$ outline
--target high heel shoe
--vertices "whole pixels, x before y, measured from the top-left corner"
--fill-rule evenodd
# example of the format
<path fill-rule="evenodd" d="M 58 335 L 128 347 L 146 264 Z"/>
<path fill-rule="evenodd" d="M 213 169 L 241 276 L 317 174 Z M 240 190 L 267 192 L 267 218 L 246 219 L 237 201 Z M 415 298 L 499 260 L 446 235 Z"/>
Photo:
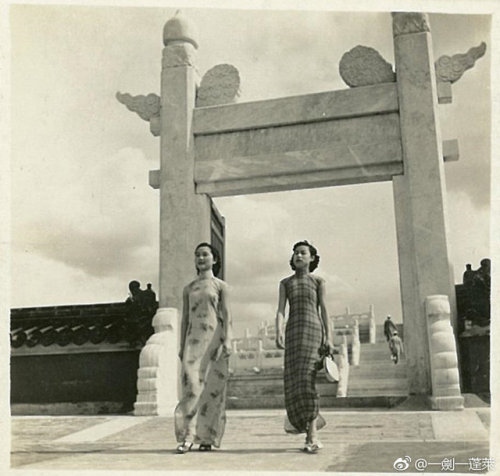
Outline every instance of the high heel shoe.
<path fill-rule="evenodd" d="M 313 442 L 308 442 L 306 439 L 305 446 L 303 447 L 303 451 L 307 453 L 312 454 L 317 453 L 322 447 L 323 449 L 323 444 L 318 440 L 317 440 Z"/>
<path fill-rule="evenodd" d="M 191 442 L 184 441 L 184 442 L 177 446 L 176 450 L 178 454 L 184 454 L 188 452 L 192 449 L 193 443 Z"/>

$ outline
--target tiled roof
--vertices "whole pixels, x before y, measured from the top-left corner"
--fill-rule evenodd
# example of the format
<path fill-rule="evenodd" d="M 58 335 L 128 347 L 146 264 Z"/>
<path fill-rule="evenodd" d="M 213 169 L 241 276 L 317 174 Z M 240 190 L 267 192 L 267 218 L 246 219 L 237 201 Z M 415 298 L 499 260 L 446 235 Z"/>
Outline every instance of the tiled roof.
<path fill-rule="evenodd" d="M 11 309 L 10 341 L 12 349 L 40 346 L 44 347 L 55 346 L 63 347 L 71 344 L 79 346 L 84 345 L 97 345 L 103 343 L 113 344 L 120 342 L 127 342 L 131 344 L 144 344 L 148 338 L 154 331 L 151 322 L 157 307 L 157 303 L 148 307 L 139 306 L 134 303 L 109 303 L 85 305 L 74 305 L 22 308 Z"/>

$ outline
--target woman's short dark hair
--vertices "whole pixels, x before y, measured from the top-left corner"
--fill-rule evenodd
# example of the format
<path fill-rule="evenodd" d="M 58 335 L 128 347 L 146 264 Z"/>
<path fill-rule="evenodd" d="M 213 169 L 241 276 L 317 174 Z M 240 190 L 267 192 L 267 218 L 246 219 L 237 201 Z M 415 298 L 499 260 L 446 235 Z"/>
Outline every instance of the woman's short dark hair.
<path fill-rule="evenodd" d="M 309 271 L 311 272 L 315 270 L 319 265 L 320 257 L 318 254 L 318 250 L 311 244 L 307 240 L 303 240 L 294 244 L 293 248 L 293 252 L 300 246 L 307 246 L 313 259 L 309 266 Z M 290 260 L 290 265 L 293 271 L 297 270 L 293 262 L 293 253 Z"/>
<path fill-rule="evenodd" d="M 212 267 L 212 270 L 215 276 L 217 276 L 221 268 L 221 260 L 220 255 L 217 249 L 212 245 L 206 242 L 202 242 L 196 246 L 195 251 L 196 252 L 199 248 L 204 247 L 208 247 L 211 251 L 212 255 L 214 258 L 214 263 Z M 199 272 L 198 269 L 197 272 Z"/>

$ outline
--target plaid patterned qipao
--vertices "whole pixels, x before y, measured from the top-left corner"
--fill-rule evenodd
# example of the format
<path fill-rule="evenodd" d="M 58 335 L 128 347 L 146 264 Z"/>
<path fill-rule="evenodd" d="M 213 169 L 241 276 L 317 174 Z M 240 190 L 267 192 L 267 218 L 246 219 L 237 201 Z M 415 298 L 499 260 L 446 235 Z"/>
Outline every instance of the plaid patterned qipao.
<path fill-rule="evenodd" d="M 285 405 L 289 422 L 294 428 L 285 430 L 292 433 L 301 433 L 306 432 L 308 423 L 319 415 L 319 397 L 316 391 L 315 382 L 317 370 L 316 366 L 320 360 L 319 350 L 324 341 L 324 330 L 318 310 L 318 290 L 323 279 L 317 276 L 307 274 L 303 276 L 293 275 L 282 280 L 289 304 L 289 315 L 285 331 L 285 360 L 284 371 Z M 324 420 L 320 417 L 318 421 L 318 429 L 325 425 Z"/>

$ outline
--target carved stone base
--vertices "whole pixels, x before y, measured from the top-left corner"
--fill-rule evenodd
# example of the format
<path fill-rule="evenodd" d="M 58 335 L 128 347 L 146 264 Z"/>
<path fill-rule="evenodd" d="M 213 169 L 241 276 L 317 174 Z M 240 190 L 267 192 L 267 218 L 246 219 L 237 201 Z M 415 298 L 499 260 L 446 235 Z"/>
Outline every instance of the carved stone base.
<path fill-rule="evenodd" d="M 177 390 L 178 384 L 177 329 L 177 321 L 178 311 L 174 308 L 159 308 L 153 320 L 155 332 L 148 340 L 140 353 L 137 386 L 138 393 L 134 408 L 134 415 L 149 415 L 168 416 L 172 415 L 178 400 Z"/>
<path fill-rule="evenodd" d="M 429 399 L 432 409 L 435 410 L 447 411 L 462 410 L 464 409 L 464 398 L 461 396 L 436 397 L 431 396 Z"/>
<path fill-rule="evenodd" d="M 429 345 L 431 364 L 432 394 L 431 400 L 432 408 L 438 410 L 463 410 L 463 398 L 460 391 L 457 354 L 455 340 L 450 321 L 450 306 L 448 296 L 444 295 L 432 295 L 425 298 L 425 307 L 427 316 Z"/>

